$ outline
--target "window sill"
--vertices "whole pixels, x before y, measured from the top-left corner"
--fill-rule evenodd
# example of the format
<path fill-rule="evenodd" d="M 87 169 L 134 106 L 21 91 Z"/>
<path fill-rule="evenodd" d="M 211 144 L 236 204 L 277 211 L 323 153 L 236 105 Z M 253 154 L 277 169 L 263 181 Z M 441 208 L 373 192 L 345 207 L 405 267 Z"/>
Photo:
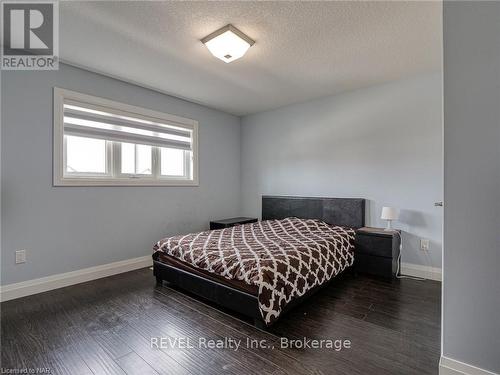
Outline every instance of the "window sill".
<path fill-rule="evenodd" d="M 54 180 L 53 186 L 108 186 L 112 187 L 127 186 L 199 186 L 199 182 L 196 180 L 154 180 L 138 179 L 134 178 L 126 179 L 88 178 L 64 178 Z"/>

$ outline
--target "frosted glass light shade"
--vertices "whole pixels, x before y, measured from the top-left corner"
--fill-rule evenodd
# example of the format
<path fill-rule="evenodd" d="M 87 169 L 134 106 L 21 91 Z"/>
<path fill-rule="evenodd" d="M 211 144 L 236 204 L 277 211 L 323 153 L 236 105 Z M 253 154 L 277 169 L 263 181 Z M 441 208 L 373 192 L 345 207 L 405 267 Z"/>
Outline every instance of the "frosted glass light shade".
<path fill-rule="evenodd" d="M 226 63 L 229 63 L 242 57 L 255 42 L 243 33 L 230 24 L 205 37 L 202 41 L 213 55 Z"/>
<path fill-rule="evenodd" d="M 399 210 L 395 208 L 391 207 L 383 207 L 382 210 L 381 219 L 386 220 L 397 220 L 399 216 Z"/>

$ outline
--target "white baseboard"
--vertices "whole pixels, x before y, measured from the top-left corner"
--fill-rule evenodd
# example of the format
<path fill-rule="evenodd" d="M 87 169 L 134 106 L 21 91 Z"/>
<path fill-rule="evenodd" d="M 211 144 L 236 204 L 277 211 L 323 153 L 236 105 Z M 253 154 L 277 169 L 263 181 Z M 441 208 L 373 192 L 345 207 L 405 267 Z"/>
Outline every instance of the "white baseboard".
<path fill-rule="evenodd" d="M 441 268 L 426 266 L 408 263 L 401 262 L 401 274 L 404 275 L 422 278 L 439 281 L 442 281 L 442 272 Z"/>
<path fill-rule="evenodd" d="M 54 275 L 12 284 L 9 284 L 0 286 L 0 301 L 5 301 L 60 288 L 113 275 L 138 269 L 150 266 L 152 265 L 152 256 L 148 255 L 142 257 L 134 258 L 102 265 Z"/>
<path fill-rule="evenodd" d="M 452 359 L 447 357 L 441 356 L 439 366 L 439 375 L 499 375 L 495 373 L 475 366 L 474 366 Z"/>

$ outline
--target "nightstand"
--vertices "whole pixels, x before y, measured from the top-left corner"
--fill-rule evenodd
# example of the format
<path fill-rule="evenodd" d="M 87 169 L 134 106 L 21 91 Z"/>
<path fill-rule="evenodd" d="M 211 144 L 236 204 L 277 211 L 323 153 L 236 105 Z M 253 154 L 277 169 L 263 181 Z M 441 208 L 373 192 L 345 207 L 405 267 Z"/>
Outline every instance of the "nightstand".
<path fill-rule="evenodd" d="M 387 231 L 382 228 L 363 227 L 356 231 L 355 250 L 355 272 L 364 273 L 383 277 L 388 279 L 396 276 L 401 239 L 401 232 L 398 230 Z"/>
<path fill-rule="evenodd" d="M 257 218 L 241 217 L 234 217 L 236 218 L 232 218 L 220 220 L 210 221 L 210 230 L 227 228 L 230 227 L 234 226 L 238 224 L 243 224 L 257 222 L 258 220 Z"/>

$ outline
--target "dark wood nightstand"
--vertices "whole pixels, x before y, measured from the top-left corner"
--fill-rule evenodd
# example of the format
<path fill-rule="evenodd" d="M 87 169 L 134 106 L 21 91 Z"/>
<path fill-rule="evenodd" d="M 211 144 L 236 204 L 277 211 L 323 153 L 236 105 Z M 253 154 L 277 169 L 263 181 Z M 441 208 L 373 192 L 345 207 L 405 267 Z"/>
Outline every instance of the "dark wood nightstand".
<path fill-rule="evenodd" d="M 401 239 L 401 232 L 398 230 L 387 231 L 382 228 L 363 227 L 356 231 L 355 252 L 355 269 L 357 272 L 370 274 L 387 278 L 391 278 L 396 276 Z"/>
<path fill-rule="evenodd" d="M 241 217 L 234 217 L 236 218 L 232 218 L 220 220 L 210 221 L 210 230 L 227 228 L 230 227 L 234 226 L 238 224 L 243 224 L 257 222 L 258 220 L 257 218 Z"/>

